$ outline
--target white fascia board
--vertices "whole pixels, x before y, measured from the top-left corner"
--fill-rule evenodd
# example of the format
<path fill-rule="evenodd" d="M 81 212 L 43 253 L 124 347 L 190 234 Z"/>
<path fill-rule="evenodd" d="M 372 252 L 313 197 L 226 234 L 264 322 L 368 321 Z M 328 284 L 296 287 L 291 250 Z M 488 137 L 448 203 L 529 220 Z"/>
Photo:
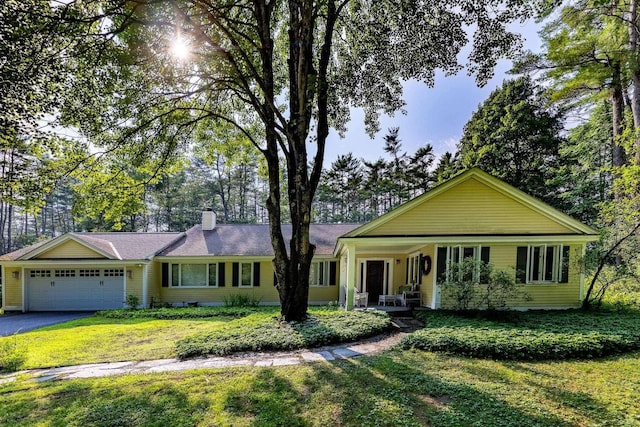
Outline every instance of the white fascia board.
<path fill-rule="evenodd" d="M 479 235 L 470 235 L 468 236 L 421 236 L 399 237 L 387 237 L 383 236 L 371 237 L 344 237 L 340 239 L 343 244 L 352 244 L 360 248 L 376 246 L 387 247 L 392 247 L 400 245 L 416 245 L 434 243 L 440 244 L 459 243 L 526 243 L 549 242 L 570 242 L 583 243 L 597 240 L 600 237 L 592 235 L 525 235 L 501 236 L 495 235 L 491 236 Z"/>

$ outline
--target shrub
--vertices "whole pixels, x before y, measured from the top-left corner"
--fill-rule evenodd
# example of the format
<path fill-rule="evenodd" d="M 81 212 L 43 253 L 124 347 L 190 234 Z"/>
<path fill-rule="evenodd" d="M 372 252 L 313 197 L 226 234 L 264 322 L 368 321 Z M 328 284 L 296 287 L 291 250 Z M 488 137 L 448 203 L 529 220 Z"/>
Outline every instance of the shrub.
<path fill-rule="evenodd" d="M 459 263 L 453 263 L 448 266 L 448 271 L 441 284 L 443 305 L 456 311 L 475 310 L 483 308 L 490 310 L 500 310 L 506 308 L 508 299 L 520 298 L 528 299 L 528 295 L 524 291 L 521 285 L 516 284 L 514 274 L 500 270 L 495 270 L 491 264 L 478 260 L 468 258 Z"/>
<path fill-rule="evenodd" d="M 377 311 L 359 312 L 330 311 L 325 310 L 310 310 L 310 314 L 304 322 L 284 322 L 279 317 L 262 313 L 255 313 L 244 318 L 231 321 L 222 328 L 184 338 L 176 344 L 177 356 L 182 359 L 206 355 L 227 355 L 233 353 L 247 351 L 290 350 L 355 340 L 381 333 L 390 327 L 390 321 L 386 313 Z"/>
<path fill-rule="evenodd" d="M 135 309 L 138 307 L 139 303 L 139 299 L 136 295 L 130 294 L 126 297 L 126 302 L 125 302 L 129 309 Z"/>
<path fill-rule="evenodd" d="M 404 338 L 401 342 L 401 346 L 406 349 L 413 348 L 471 357 L 511 360 L 554 360 L 574 358 L 591 358 L 622 353 L 640 349 L 640 320 L 638 316 L 619 313 L 586 313 L 575 311 L 565 312 L 527 312 L 514 317 L 512 322 L 492 321 L 480 318 L 465 318 L 449 313 L 431 313 L 419 314 L 427 323 L 427 327 Z"/>
<path fill-rule="evenodd" d="M 261 298 L 246 294 L 232 294 L 224 297 L 224 305 L 227 307 L 255 307 L 260 306 Z"/>
<path fill-rule="evenodd" d="M 26 359 L 26 349 L 23 345 L 19 345 L 17 339 L 13 339 L 6 337 L 8 338 L 0 338 L 0 372 L 13 372 L 19 370 L 23 365 Z"/>
<path fill-rule="evenodd" d="M 199 307 L 175 307 L 132 310 L 126 309 L 97 311 L 94 315 L 107 318 L 141 318 L 164 319 L 196 319 L 218 317 L 243 317 L 258 312 L 279 313 L 279 307 L 234 307 L 212 306 L 201 306 Z"/>

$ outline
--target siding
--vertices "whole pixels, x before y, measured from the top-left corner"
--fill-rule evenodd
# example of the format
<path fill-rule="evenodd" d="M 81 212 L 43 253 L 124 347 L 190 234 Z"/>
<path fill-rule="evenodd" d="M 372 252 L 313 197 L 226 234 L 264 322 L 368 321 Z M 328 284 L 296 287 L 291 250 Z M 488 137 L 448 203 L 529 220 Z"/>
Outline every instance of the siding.
<path fill-rule="evenodd" d="M 224 304 L 224 298 L 233 295 L 242 294 L 261 299 L 261 303 L 279 305 L 279 296 L 274 284 L 274 273 L 271 261 L 264 261 L 260 263 L 260 286 L 248 288 L 232 286 L 232 264 L 240 260 L 219 260 L 225 263 L 225 287 L 195 288 L 161 287 L 161 262 L 154 262 L 149 275 L 149 296 L 162 301 L 176 304 L 180 304 L 187 301 L 197 301 L 204 304 Z M 338 300 L 339 294 L 339 286 L 329 286 L 325 287 L 310 287 L 309 294 L 309 304 L 315 303 L 322 304 Z M 218 262 L 216 259 L 211 259 L 206 262 Z M 250 258 L 243 262 L 252 262 Z"/>
<path fill-rule="evenodd" d="M 104 259 L 104 256 L 77 242 L 69 240 L 45 252 L 38 255 L 36 259 Z"/>
<path fill-rule="evenodd" d="M 370 236 L 421 235 L 499 234 L 526 234 L 569 233 L 571 230 L 499 192 L 474 179 L 469 179 L 394 218 L 365 234 Z"/>
<path fill-rule="evenodd" d="M 15 307 L 20 307 L 23 305 L 22 298 L 22 284 L 21 286 L 22 277 L 15 279 L 13 277 L 13 272 L 20 272 L 20 277 L 22 274 L 20 268 L 13 268 L 8 267 L 4 268 L 3 285 L 3 292 L 6 304 L 6 306 Z"/>
<path fill-rule="evenodd" d="M 142 278 L 143 272 L 143 268 L 134 266 L 129 266 L 125 269 L 130 272 L 131 270 L 132 278 L 126 277 L 126 289 L 125 296 L 132 295 L 137 296 L 141 305 L 143 304 Z"/>
<path fill-rule="evenodd" d="M 528 300 L 521 298 L 508 300 L 507 304 L 511 307 L 542 308 L 554 308 L 577 307 L 581 304 L 580 293 L 580 266 L 578 261 L 581 255 L 580 246 L 576 245 L 571 246 L 567 242 L 563 246 L 570 246 L 568 283 L 559 283 L 529 284 L 522 286 L 527 295 L 532 299 Z M 526 246 L 527 243 L 503 245 L 494 244 L 490 246 L 490 262 L 496 270 L 506 270 L 515 276 L 516 251 L 518 246 Z M 443 298 L 441 307 L 446 307 L 449 303 Z M 552 244 L 560 244 L 555 242 Z"/>

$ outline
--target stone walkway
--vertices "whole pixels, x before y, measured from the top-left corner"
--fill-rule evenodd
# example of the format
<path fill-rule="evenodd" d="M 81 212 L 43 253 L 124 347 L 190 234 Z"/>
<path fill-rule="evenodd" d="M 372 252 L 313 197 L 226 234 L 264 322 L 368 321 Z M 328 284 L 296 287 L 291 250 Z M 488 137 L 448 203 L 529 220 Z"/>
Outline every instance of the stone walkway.
<path fill-rule="evenodd" d="M 248 366 L 263 367 L 295 365 L 308 362 L 325 361 L 332 361 L 338 359 L 347 359 L 376 354 L 397 344 L 406 333 L 399 331 L 375 337 L 355 343 L 349 343 L 312 349 L 305 349 L 288 352 L 258 353 L 248 353 L 224 357 L 217 357 L 199 358 L 186 360 L 170 359 L 89 364 L 55 368 L 27 370 L 4 376 L 0 376 L 0 384 L 15 380 L 18 375 L 31 375 L 35 381 L 39 382 L 83 378 L 92 378 L 128 374 L 165 372 L 207 368 L 223 368 L 239 366 Z"/>

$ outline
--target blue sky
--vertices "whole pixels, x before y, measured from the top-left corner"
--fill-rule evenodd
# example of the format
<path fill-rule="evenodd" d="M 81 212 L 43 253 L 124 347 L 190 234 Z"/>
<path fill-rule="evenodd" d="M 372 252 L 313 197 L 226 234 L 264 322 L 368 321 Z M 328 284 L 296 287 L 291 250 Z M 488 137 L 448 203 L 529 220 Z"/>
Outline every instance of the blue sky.
<path fill-rule="evenodd" d="M 381 116 L 380 132 L 372 139 L 365 133 L 362 110 L 352 110 L 348 131 L 343 140 L 333 130 L 326 145 L 325 160 L 325 167 L 329 167 L 339 154 L 353 152 L 356 157 L 371 160 L 386 156 L 383 150 L 383 138 L 389 127 L 399 127 L 403 150 L 411 154 L 421 147 L 428 143 L 432 145 L 437 158 L 446 151 L 455 151 L 455 146 L 462 134 L 463 127 L 470 118 L 472 114 L 494 89 L 500 86 L 505 79 L 514 78 L 506 73 L 511 67 L 511 63 L 505 60 L 499 63 L 494 76 L 484 87 L 478 88 L 473 77 L 467 76 L 465 69 L 455 76 L 447 77 L 438 72 L 434 88 L 430 88 L 423 83 L 411 81 L 404 84 L 404 96 L 407 114 L 396 113 L 394 117 Z M 536 52 L 540 51 L 540 40 L 537 33 L 540 26 L 532 21 L 524 24 L 517 24 L 511 27 L 512 31 L 522 33 L 524 40 L 524 48 Z"/>

